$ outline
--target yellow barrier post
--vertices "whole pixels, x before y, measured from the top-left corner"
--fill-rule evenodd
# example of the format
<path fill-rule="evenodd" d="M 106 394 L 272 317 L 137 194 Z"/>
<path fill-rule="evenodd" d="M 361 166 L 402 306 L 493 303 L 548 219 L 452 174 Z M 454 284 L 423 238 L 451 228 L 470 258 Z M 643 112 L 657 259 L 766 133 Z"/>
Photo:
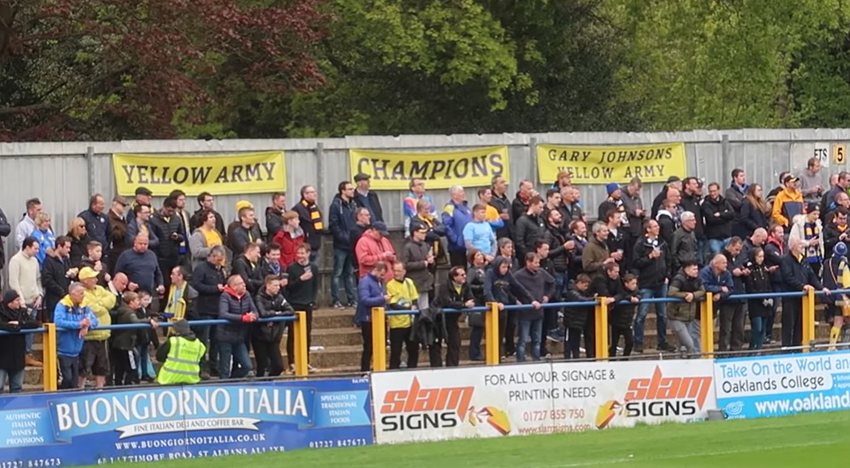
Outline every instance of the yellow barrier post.
<path fill-rule="evenodd" d="M 608 306 L 606 297 L 598 297 L 596 306 L 595 307 L 595 357 L 598 359 L 606 359 L 609 357 L 608 346 L 609 337 L 608 328 Z"/>
<path fill-rule="evenodd" d="M 802 299 L 802 345 L 804 346 L 803 351 L 808 353 L 810 344 L 815 338 L 815 293 L 814 289 L 808 289 Z"/>
<path fill-rule="evenodd" d="M 485 313 L 485 360 L 487 365 L 498 365 L 500 362 L 500 347 L 499 326 L 500 328 L 499 317 L 500 313 L 498 303 L 491 302 L 487 304 L 488 309 Z"/>
<path fill-rule="evenodd" d="M 294 337 L 294 353 L 295 375 L 301 377 L 305 377 L 309 375 L 308 360 L 308 355 L 309 351 L 307 343 L 307 323 L 306 312 L 302 311 L 297 311 L 293 329 Z"/>
<path fill-rule="evenodd" d="M 372 310 L 372 368 L 373 372 L 385 371 L 387 367 L 386 356 L 386 317 L 384 308 L 375 306 Z"/>
<path fill-rule="evenodd" d="M 704 354 L 704 358 L 712 357 L 714 352 L 714 298 L 712 292 L 706 292 L 705 298 L 702 307 L 700 319 L 701 333 L 701 349 Z"/>
<path fill-rule="evenodd" d="M 57 368 L 58 364 L 57 345 L 56 328 L 54 323 L 46 323 L 43 325 L 46 330 L 42 335 L 43 365 L 43 391 L 58 391 L 58 373 Z"/>

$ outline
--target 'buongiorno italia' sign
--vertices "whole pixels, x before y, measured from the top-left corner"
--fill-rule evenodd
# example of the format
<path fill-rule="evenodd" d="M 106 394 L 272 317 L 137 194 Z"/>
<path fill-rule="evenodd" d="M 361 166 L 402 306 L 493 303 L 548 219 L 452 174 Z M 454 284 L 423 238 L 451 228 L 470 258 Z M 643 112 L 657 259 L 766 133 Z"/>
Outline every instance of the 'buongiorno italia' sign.
<path fill-rule="evenodd" d="M 111 463 L 120 461 L 149 462 L 172 459 L 239 454 L 253 454 L 309 447 L 315 448 L 372 444 L 369 389 L 368 379 L 310 381 L 136 388 L 123 390 L 19 395 L 0 398 L 0 460 L 21 462 L 23 466 L 50 466 Z"/>

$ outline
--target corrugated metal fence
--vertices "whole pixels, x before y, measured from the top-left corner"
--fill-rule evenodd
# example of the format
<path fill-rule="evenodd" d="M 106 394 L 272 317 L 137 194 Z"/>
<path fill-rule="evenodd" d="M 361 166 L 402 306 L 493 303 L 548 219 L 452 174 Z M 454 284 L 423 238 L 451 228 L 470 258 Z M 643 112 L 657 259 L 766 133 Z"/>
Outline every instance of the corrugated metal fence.
<path fill-rule="evenodd" d="M 660 133 L 556 133 L 534 134 L 442 135 L 366 136 L 324 139 L 212 140 L 190 140 L 48 143 L 0 143 L 0 205 L 14 225 L 21 217 L 26 199 L 37 196 L 42 200 L 45 212 L 51 213 L 55 232 L 64 234 L 70 219 L 86 207 L 90 193 L 102 193 L 109 199 L 116 193 L 110 155 L 117 152 L 148 153 L 214 153 L 268 150 L 284 150 L 286 154 L 288 207 L 297 202 L 299 188 L 306 184 L 316 185 L 320 195 L 320 206 L 326 209 L 335 194 L 338 182 L 350 178 L 348 150 L 353 148 L 409 151 L 452 150 L 483 146 L 509 146 L 512 193 L 522 179 L 536 180 L 535 144 L 604 145 L 679 142 L 685 142 L 689 174 L 728 186 L 732 168 L 741 167 L 747 172 L 749 181 L 761 183 L 768 189 L 776 185 L 779 172 L 790 168 L 801 170 L 817 148 L 850 142 L 850 129 L 786 130 L 742 129 Z M 269 195 L 254 194 L 243 196 L 218 196 L 215 205 L 227 221 L 234 218 L 234 203 L 240 199 L 248 199 L 257 205 L 261 221 L 263 208 L 269 204 Z M 402 226 L 401 200 L 407 192 L 379 191 L 388 226 L 392 228 Z M 581 186 L 583 203 L 592 214 L 605 195 L 601 180 L 599 185 Z M 660 187 L 660 183 L 644 187 L 643 198 L 648 205 Z M 431 191 L 438 207 L 448 199 L 446 190 Z M 475 200 L 475 188 L 468 188 L 468 200 Z M 824 174 L 844 169 L 833 164 Z M 195 210 L 194 199 L 187 203 Z M 7 248 L 7 256 L 11 255 L 13 248 Z"/>

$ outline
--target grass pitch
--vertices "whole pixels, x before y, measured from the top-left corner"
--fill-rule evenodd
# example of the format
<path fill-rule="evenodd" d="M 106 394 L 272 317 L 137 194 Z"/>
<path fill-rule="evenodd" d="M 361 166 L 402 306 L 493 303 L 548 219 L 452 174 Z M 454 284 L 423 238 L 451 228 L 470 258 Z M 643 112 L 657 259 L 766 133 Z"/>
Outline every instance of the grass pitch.
<path fill-rule="evenodd" d="M 158 468 L 207 468 L 243 466 L 254 468 L 275 467 L 321 467 L 325 466 L 376 467 L 535 467 L 571 467 L 596 466 L 653 467 L 665 466 L 688 467 L 850 467 L 850 412 L 809 414 L 778 418 L 747 421 L 718 421 L 683 425 L 671 424 L 581 433 L 464 440 L 441 442 L 334 449 L 307 449 L 284 453 L 272 453 L 254 456 L 210 458 L 152 464 Z M 136 467 L 140 465 L 127 464 L 118 466 Z"/>

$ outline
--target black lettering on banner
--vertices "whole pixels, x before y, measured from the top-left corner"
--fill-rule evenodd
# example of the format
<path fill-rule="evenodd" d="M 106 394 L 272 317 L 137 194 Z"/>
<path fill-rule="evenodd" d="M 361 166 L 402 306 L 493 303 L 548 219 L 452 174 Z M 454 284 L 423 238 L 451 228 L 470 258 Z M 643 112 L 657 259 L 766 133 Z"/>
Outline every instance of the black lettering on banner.
<path fill-rule="evenodd" d="M 126 175 L 128 184 L 133 183 L 133 176 L 134 170 L 138 168 L 136 166 L 128 165 L 122 165 L 122 169 Z"/>
<path fill-rule="evenodd" d="M 276 162 L 265 162 L 267 163 L 262 163 L 262 167 L 264 168 L 266 172 L 267 180 L 271 180 L 274 178 L 273 175 L 274 170 L 276 166 Z"/>
<path fill-rule="evenodd" d="M 447 166 L 446 161 L 438 160 L 433 162 L 430 179 L 437 179 L 437 174 L 443 172 Z"/>
<path fill-rule="evenodd" d="M 471 162 L 472 166 L 472 172 L 474 177 L 478 177 L 484 175 L 486 176 L 488 173 L 487 166 L 486 168 L 487 155 L 484 155 L 473 158 Z"/>
<path fill-rule="evenodd" d="M 192 167 L 192 184 L 202 184 L 206 183 L 206 181 L 212 169 L 211 165 L 204 167 Z"/>
<path fill-rule="evenodd" d="M 421 162 L 419 161 L 413 161 L 411 164 L 410 175 L 410 179 L 417 178 L 424 179 L 426 178 L 428 169 L 431 163 L 430 161 Z"/>
<path fill-rule="evenodd" d="M 178 167 L 174 172 L 173 179 L 174 183 L 184 185 L 189 176 L 189 170 L 185 167 Z"/>
<path fill-rule="evenodd" d="M 150 184 L 147 173 L 148 169 L 156 170 L 156 166 L 151 167 L 145 166 L 137 166 L 137 170 L 138 174 L 137 181 L 140 184 Z"/>
<path fill-rule="evenodd" d="M 217 183 L 227 183 L 231 180 L 228 179 L 228 171 L 226 166 L 222 167 L 219 173 L 214 182 Z"/>
<path fill-rule="evenodd" d="M 502 155 L 498 153 L 491 153 L 489 156 L 490 165 L 494 168 L 492 176 L 500 175 L 503 173 L 504 167 L 502 160 Z"/>
<path fill-rule="evenodd" d="M 245 180 L 243 178 L 242 174 L 243 166 L 234 166 L 233 169 L 231 176 L 231 181 L 234 182 L 238 181 L 239 182 L 244 182 Z"/>
<path fill-rule="evenodd" d="M 371 161 L 373 165 L 374 177 L 378 179 L 386 179 L 387 177 L 386 166 L 391 162 L 388 160 L 384 160 L 372 159 Z"/>
<path fill-rule="evenodd" d="M 394 180 L 402 180 L 406 179 L 404 165 L 404 161 L 398 161 L 394 167 L 392 172 L 391 179 Z"/>
<path fill-rule="evenodd" d="M 255 181 L 262 181 L 262 178 L 260 174 L 260 163 L 250 165 L 246 165 L 246 176 L 248 182 Z"/>
<path fill-rule="evenodd" d="M 368 171 L 368 167 L 369 159 L 367 158 L 360 158 L 357 162 L 358 173 L 367 173 L 372 171 Z"/>
<path fill-rule="evenodd" d="M 469 163 L 470 163 L 469 159 L 462 159 L 455 161 L 454 176 L 457 178 L 466 178 L 468 174 L 469 170 Z"/>

